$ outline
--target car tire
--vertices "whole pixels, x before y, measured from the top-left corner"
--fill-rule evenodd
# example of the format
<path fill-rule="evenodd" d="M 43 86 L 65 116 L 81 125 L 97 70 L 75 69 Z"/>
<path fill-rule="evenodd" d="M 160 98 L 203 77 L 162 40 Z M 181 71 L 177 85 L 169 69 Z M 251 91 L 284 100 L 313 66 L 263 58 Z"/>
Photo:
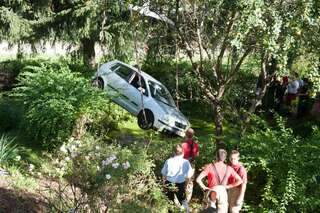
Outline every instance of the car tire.
<path fill-rule="evenodd" d="M 103 88 L 104 90 L 104 83 L 102 79 L 101 78 L 97 78 L 93 80 L 92 85 L 93 86 L 97 88 L 102 90 Z"/>
<path fill-rule="evenodd" d="M 145 115 L 144 117 L 144 115 L 143 110 L 140 111 L 137 117 L 138 123 L 138 125 L 140 128 L 145 130 L 150 129 L 153 127 L 154 120 L 154 116 L 152 112 L 150 110 L 146 109 L 145 110 L 144 109 L 146 117 Z"/>

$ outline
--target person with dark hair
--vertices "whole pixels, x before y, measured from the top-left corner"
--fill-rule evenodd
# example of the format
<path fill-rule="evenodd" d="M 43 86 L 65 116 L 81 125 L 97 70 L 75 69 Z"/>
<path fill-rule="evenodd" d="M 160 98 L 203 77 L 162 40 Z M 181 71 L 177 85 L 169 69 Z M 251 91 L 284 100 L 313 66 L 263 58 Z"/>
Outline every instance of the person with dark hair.
<path fill-rule="evenodd" d="M 282 109 L 284 101 L 284 97 L 286 89 L 287 89 L 288 79 L 284 77 L 282 78 L 282 82 L 281 84 L 280 80 L 277 80 L 275 95 L 275 111 L 280 112 L 281 108 Z"/>
<path fill-rule="evenodd" d="M 194 130 L 191 128 L 189 128 L 186 132 L 186 137 L 183 143 L 182 142 L 182 146 L 184 153 L 184 158 L 189 161 L 191 165 L 195 172 L 195 166 L 194 162 L 195 158 L 199 155 L 199 150 L 198 141 L 194 140 L 193 135 L 194 137 Z M 193 176 L 188 182 L 186 188 L 186 194 L 188 202 L 191 200 L 193 189 Z"/>
<path fill-rule="evenodd" d="M 304 116 L 308 115 L 308 114 L 310 110 L 310 106 L 309 108 L 310 103 L 310 99 L 309 90 L 310 89 L 309 80 L 306 78 L 304 78 L 303 81 L 304 82 L 303 86 L 299 88 L 298 99 L 297 117 L 300 118 L 304 117 Z"/>
<path fill-rule="evenodd" d="M 218 210 L 219 213 L 228 213 L 228 199 L 226 190 L 232 188 L 239 186 L 242 182 L 240 176 L 229 166 L 224 162 L 227 157 L 227 152 L 223 149 L 219 149 L 217 152 L 217 157 L 215 162 L 207 165 L 197 178 L 196 180 L 200 187 L 204 190 L 208 190 L 210 195 L 211 190 L 215 191 L 218 196 L 217 200 Z M 228 180 L 231 176 L 235 176 L 235 182 L 228 184 Z M 202 180 L 207 176 L 208 182 L 208 186 L 205 186 Z M 212 207 L 216 207 L 216 203 L 211 200 L 209 200 Z"/>
<path fill-rule="evenodd" d="M 161 171 L 163 178 L 164 183 L 166 190 L 166 194 L 170 201 L 174 201 L 175 195 L 180 203 L 180 207 L 184 208 L 189 213 L 188 201 L 187 203 L 185 192 L 185 186 L 187 181 L 191 178 L 193 174 L 193 170 L 191 166 L 189 161 L 183 158 L 184 153 L 181 144 L 177 144 L 174 151 L 175 152 L 174 156 L 166 160 L 166 161 Z"/>
<path fill-rule="evenodd" d="M 232 150 L 231 154 L 230 155 L 230 165 L 242 179 L 243 183 L 237 187 L 233 188 L 228 191 L 229 203 L 229 211 L 232 213 L 239 213 L 241 209 L 243 204 L 244 196 L 246 190 L 247 178 L 247 172 L 245 168 L 239 160 L 240 158 L 240 153 L 236 150 Z M 232 176 L 228 179 L 228 183 L 233 183 L 237 180 Z"/>

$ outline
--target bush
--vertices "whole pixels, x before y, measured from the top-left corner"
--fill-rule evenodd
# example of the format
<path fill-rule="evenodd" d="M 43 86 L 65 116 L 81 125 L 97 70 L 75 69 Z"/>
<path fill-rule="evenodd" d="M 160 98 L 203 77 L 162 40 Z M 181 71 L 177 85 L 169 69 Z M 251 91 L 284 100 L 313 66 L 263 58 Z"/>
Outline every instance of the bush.
<path fill-rule="evenodd" d="M 64 193 L 58 193 L 50 203 L 55 203 L 52 207 L 57 211 L 65 212 L 70 210 L 70 208 L 78 212 L 102 212 L 108 209 L 123 212 L 132 212 L 145 211 L 150 212 L 154 209 L 165 212 L 169 207 L 152 171 L 153 166 L 153 162 L 147 154 L 146 149 L 133 146 L 130 149 L 110 144 L 97 140 L 92 137 L 87 135 L 83 140 L 76 140 L 72 138 L 61 147 L 59 157 L 56 161 L 57 167 L 57 174 L 67 182 L 67 186 L 78 192 L 71 196 L 65 196 Z"/>
<path fill-rule="evenodd" d="M 118 121 L 118 116 L 113 117 L 112 108 L 105 94 L 94 89 L 90 86 L 89 81 L 82 77 L 76 73 L 72 73 L 66 64 L 42 64 L 39 66 L 31 66 L 25 67 L 23 71 L 18 77 L 19 83 L 13 91 L 13 97 L 17 98 L 25 108 L 24 121 L 23 126 L 29 136 L 38 141 L 45 147 L 50 149 L 55 147 L 71 135 L 72 130 L 74 129 L 77 121 L 81 118 L 85 118 L 89 121 L 96 121 L 101 119 L 106 116 L 110 119 L 103 119 L 108 122 L 107 126 L 114 126 Z"/>
<path fill-rule="evenodd" d="M 320 173 L 318 169 L 318 159 L 320 155 L 320 148 L 319 144 L 320 136 L 319 128 L 315 128 L 312 135 L 304 139 L 294 136 L 292 130 L 285 127 L 284 122 L 280 117 L 277 117 L 277 124 L 276 128 L 270 128 L 266 123 L 259 121 L 254 133 L 250 134 L 242 140 L 241 148 L 241 152 L 243 156 L 243 161 L 246 162 L 246 166 L 249 170 L 249 182 L 247 196 L 247 203 L 257 212 L 267 211 L 278 212 L 314 212 L 318 210 L 320 206 L 320 192 L 319 187 L 313 187 L 319 184 Z"/>

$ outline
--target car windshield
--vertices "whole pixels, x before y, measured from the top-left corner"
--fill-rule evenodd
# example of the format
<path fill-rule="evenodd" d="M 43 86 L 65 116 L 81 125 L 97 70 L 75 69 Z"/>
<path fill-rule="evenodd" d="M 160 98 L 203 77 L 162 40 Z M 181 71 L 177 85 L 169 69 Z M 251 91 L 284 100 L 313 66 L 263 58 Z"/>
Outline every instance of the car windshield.
<path fill-rule="evenodd" d="M 148 81 L 149 86 L 150 90 L 151 96 L 157 100 L 162 102 L 170 106 L 175 107 L 175 105 L 172 97 L 168 90 L 162 85 L 158 83 L 152 81 Z"/>

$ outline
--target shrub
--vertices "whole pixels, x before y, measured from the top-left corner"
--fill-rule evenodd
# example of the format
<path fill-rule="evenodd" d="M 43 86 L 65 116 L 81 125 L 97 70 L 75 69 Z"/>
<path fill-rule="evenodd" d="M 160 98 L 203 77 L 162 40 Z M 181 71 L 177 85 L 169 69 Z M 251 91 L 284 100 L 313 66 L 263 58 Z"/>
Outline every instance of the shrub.
<path fill-rule="evenodd" d="M 115 210 L 120 212 L 143 211 L 157 209 L 161 212 L 166 210 L 169 206 L 160 188 L 152 171 L 153 166 L 153 162 L 147 153 L 145 148 L 130 147 L 130 149 L 110 144 L 96 140 L 92 137 L 88 135 L 81 140 L 76 140 L 72 138 L 60 148 L 60 153 L 57 162 L 57 174 L 66 181 L 68 186 L 76 191 L 72 196 L 64 196 L 64 193 L 58 193 L 50 203 L 60 203 L 52 205 L 55 210 L 62 211 L 73 209 L 80 212 L 102 212 L 108 210 Z M 55 208 L 58 206 L 62 207 L 59 209 Z"/>
<path fill-rule="evenodd" d="M 53 148 L 70 136 L 73 129 L 78 119 L 85 117 L 89 120 L 98 120 L 104 116 L 108 116 L 108 120 L 109 124 L 117 122 L 118 117 L 113 117 L 112 109 L 109 105 L 109 101 L 104 93 L 98 91 L 92 88 L 87 80 L 76 73 L 72 73 L 66 64 L 43 64 L 39 66 L 31 66 L 25 67 L 23 71 L 18 77 L 19 83 L 13 91 L 13 97 L 17 98 L 25 108 L 24 123 L 25 132 L 34 139 L 39 141 L 45 148 Z"/>
<path fill-rule="evenodd" d="M 319 144 L 320 134 L 319 129 L 315 128 L 312 135 L 304 139 L 294 136 L 292 130 L 285 127 L 284 122 L 280 117 L 277 117 L 277 126 L 273 128 L 268 127 L 268 125 L 260 123 L 253 133 L 247 136 L 242 140 L 241 149 L 243 160 L 249 170 L 249 180 L 247 202 L 256 212 L 313 212 L 320 208 L 320 192 L 319 187 L 313 187 L 319 184 L 320 173 L 318 169 L 318 157 L 320 154 L 320 148 Z"/>

